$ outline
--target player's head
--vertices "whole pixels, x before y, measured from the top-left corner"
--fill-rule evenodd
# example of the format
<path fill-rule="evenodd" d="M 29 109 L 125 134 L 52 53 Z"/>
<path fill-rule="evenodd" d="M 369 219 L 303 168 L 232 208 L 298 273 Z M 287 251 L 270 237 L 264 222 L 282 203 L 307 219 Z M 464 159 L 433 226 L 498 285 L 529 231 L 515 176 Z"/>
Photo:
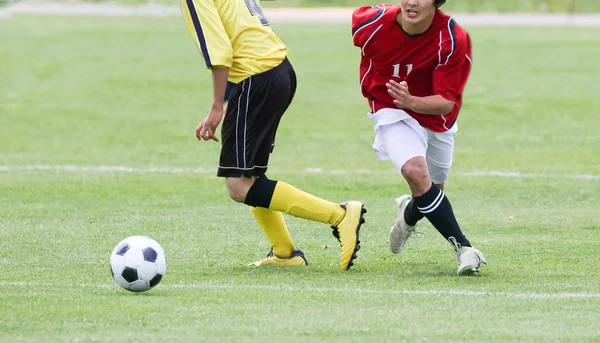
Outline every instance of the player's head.
<path fill-rule="evenodd" d="M 405 31 L 411 34 L 419 34 L 425 31 L 430 26 L 435 14 L 436 9 L 443 4 L 446 0 L 400 0 L 401 12 L 401 18 L 399 22 Z"/>

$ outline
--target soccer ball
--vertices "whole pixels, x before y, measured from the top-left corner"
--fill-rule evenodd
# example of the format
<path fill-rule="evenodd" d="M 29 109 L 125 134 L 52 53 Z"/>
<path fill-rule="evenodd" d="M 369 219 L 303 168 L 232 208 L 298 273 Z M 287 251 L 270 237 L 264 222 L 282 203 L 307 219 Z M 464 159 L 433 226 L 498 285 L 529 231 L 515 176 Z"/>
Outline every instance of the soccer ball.
<path fill-rule="evenodd" d="M 118 285 L 130 291 L 137 292 L 144 292 L 156 286 L 161 280 L 166 272 L 166 260 L 163 248 L 157 242 L 150 238 L 143 236 L 133 236 L 125 239 L 118 244 L 112 252 L 110 260 L 110 267 L 113 278 Z"/>

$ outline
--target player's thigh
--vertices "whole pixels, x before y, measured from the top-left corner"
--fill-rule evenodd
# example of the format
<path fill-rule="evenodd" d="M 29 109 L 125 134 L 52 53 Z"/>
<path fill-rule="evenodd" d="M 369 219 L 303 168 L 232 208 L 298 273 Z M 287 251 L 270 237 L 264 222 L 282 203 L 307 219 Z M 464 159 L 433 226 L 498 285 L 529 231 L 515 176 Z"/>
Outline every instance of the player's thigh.
<path fill-rule="evenodd" d="M 292 101 L 296 88 L 296 81 L 294 72 L 289 62 L 285 61 L 281 65 L 266 72 L 250 77 L 234 87 L 230 98 L 222 128 L 222 148 L 218 175 L 235 177 L 242 175 L 248 177 L 262 175 L 266 171 L 270 154 L 274 146 L 274 140 L 280 120 Z"/>
<path fill-rule="evenodd" d="M 453 161 L 453 155 L 455 142 L 456 132 L 449 131 L 440 133 L 427 130 L 428 138 L 428 145 L 426 158 L 429 171 L 432 182 L 436 184 L 443 184 L 449 176 Z"/>
<path fill-rule="evenodd" d="M 293 67 L 286 58 L 278 67 L 264 73 L 253 76 L 249 80 L 255 84 L 251 85 L 250 96 L 247 102 L 247 122 L 246 133 L 248 142 L 256 146 L 257 157 L 260 161 L 267 162 L 269 155 L 274 150 L 275 138 L 279 124 L 284 114 L 293 100 L 296 89 L 296 76 Z"/>
<path fill-rule="evenodd" d="M 384 146 L 386 154 L 398 170 L 401 170 L 403 165 L 409 160 L 415 157 L 425 157 L 427 149 L 426 133 L 423 131 L 419 132 L 404 121 L 399 121 L 394 123 L 383 125 L 378 128 L 378 134 Z"/>

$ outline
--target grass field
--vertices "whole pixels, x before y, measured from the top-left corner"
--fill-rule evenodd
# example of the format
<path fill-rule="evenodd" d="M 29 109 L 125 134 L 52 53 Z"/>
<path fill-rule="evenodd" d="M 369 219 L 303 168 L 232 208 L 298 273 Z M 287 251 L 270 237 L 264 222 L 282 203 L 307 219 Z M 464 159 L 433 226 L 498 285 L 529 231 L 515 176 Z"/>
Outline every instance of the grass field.
<path fill-rule="evenodd" d="M 481 12 L 503 13 L 505 12 L 550 13 L 596 13 L 600 12 L 600 3 L 596 0 L 505 0 L 501 1 L 495 0 L 453 0 L 447 2 L 442 9 L 455 13 L 472 12 L 476 13 Z M 386 3 L 397 4 L 400 0 L 391 0 L 389 1 L 377 0 L 268 0 L 263 0 L 262 5 L 267 8 L 274 7 L 356 7 L 366 5 L 375 5 L 381 3 Z M 151 3 L 156 4 L 171 5 L 180 3 L 178 1 L 168 0 L 110 0 L 106 1 L 100 0 L 78 0 L 81 2 L 89 2 L 93 3 L 104 2 L 109 2 L 121 4 L 131 4 L 135 5 Z M 74 0 L 38 0 L 35 2 L 59 2 L 72 1 Z M 19 0 L 0 0 L 0 6 L 9 3 L 14 2 Z"/>
<path fill-rule="evenodd" d="M 444 4 L 443 10 L 458 12 L 566 12 L 600 12 L 600 2 L 593 0 L 505 0 L 501 1 L 495 0 L 452 0 Z M 343 6 L 356 7 L 364 5 L 375 5 L 381 3 L 399 4 L 400 0 L 390 0 L 386 1 L 380 0 L 277 0 L 272 2 L 268 1 L 263 2 L 264 6 L 271 7 L 312 7 L 335 6 Z M 133 2 L 140 2 L 145 0 L 125 0 Z M 166 2 L 166 0 L 153 0 L 159 2 Z"/>
<path fill-rule="evenodd" d="M 502 1 L 494 0 L 453 0 L 447 2 L 442 9 L 453 12 L 532 12 L 536 13 L 545 12 L 569 13 L 574 12 L 579 13 L 600 12 L 600 3 L 596 0 L 506 0 Z M 400 0 L 391 0 L 387 1 L 379 0 L 274 0 L 276 1 L 262 0 L 263 7 L 356 7 L 366 5 L 374 5 L 382 3 L 398 4 Z M 121 4 L 133 4 L 154 3 L 172 5 L 174 0 L 119 0 L 113 2 Z M 79 0 L 85 2 L 99 2 L 99 0 Z M 54 2 L 63 0 L 39 0 L 42 1 L 50 1 Z M 178 1 L 174 1 L 177 5 Z"/>
<path fill-rule="evenodd" d="M 479 277 L 457 277 L 453 250 L 427 222 L 419 223 L 426 237 L 410 241 L 402 255 L 392 255 L 387 248 L 387 232 L 395 219 L 394 198 L 409 190 L 389 163 L 378 161 L 371 150 L 373 134 L 366 105 L 358 91 L 358 56 L 345 25 L 281 24 L 275 28 L 287 43 L 300 80 L 297 98 L 281 124 L 269 175 L 332 201 L 362 200 L 369 209 L 361 236 L 362 246 L 355 267 L 346 273 L 339 270 L 339 248 L 328 226 L 286 217 L 295 242 L 308 256 L 310 268 L 287 270 L 247 268 L 245 264 L 263 257 L 270 249 L 247 208 L 229 200 L 223 181 L 214 176 L 219 145 L 195 141 L 194 130 L 210 106 L 210 78 L 180 18 L 81 18 L 53 16 L 13 16 L 0 23 L 0 342 L 173 342 L 226 341 L 437 342 L 490 341 L 547 342 L 600 342 L 600 254 L 600 134 L 600 100 L 599 31 L 583 28 L 469 28 L 474 42 L 474 70 L 466 91 L 452 175 L 445 190 L 468 237 L 490 261 Z M 142 233 L 163 244 L 169 267 L 161 284 L 150 292 L 133 295 L 114 284 L 106 263 L 114 246 L 123 238 Z"/>

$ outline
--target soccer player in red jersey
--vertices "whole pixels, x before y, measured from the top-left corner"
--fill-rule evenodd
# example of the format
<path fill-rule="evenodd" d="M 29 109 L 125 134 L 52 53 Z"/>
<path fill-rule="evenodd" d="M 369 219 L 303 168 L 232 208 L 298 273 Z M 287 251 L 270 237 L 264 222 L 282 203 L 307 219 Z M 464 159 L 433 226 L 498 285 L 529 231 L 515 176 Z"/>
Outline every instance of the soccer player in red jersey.
<path fill-rule="evenodd" d="M 472 62 L 470 37 L 451 17 L 438 9 L 446 0 L 400 0 L 400 5 L 363 6 L 355 10 L 352 19 L 353 43 L 361 49 L 360 78 L 361 91 L 368 100 L 376 134 L 373 149 L 380 160 L 389 159 L 401 172 L 408 184 L 412 194 L 395 199 L 398 205 L 398 219 L 391 229 L 389 239 L 390 250 L 394 253 L 400 253 L 408 238 L 415 233 L 415 224 L 425 216 L 432 224 L 454 247 L 459 265 L 457 275 L 468 275 L 479 272 L 480 263 L 487 263 L 482 253 L 473 247 L 462 232 L 456 219 L 451 205 L 443 190 L 444 183 L 448 177 L 452 161 L 455 136 L 458 129 L 457 120 L 462 101 L 462 93 L 468 78 Z"/>

